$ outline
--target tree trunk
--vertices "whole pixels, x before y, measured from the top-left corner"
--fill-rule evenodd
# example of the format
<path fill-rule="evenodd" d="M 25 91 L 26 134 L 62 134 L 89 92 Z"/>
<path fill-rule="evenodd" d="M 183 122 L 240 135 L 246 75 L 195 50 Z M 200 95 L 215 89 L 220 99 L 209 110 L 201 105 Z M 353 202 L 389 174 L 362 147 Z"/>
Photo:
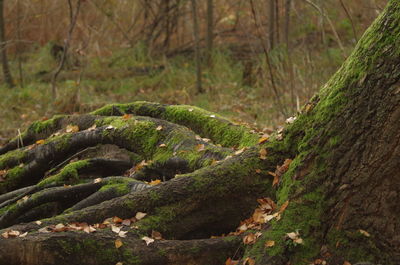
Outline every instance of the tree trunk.
<path fill-rule="evenodd" d="M 14 87 L 14 84 L 8 62 L 6 48 L 5 30 L 4 19 L 4 0 L 0 0 L 0 42 L 1 58 L 3 70 L 4 79 L 5 81 L 9 87 Z"/>
<path fill-rule="evenodd" d="M 202 74 L 201 65 L 200 44 L 200 33 L 198 19 L 197 0 L 191 0 L 192 15 L 193 23 L 193 33 L 195 45 L 195 52 L 196 72 L 196 92 L 199 93 L 203 93 L 204 91 L 202 85 Z"/>
<path fill-rule="evenodd" d="M 391 0 L 386 9 L 362 37 L 354 52 L 320 92 L 306 104 L 296 120 L 267 140 L 245 127 L 233 124 L 215 114 L 190 106 L 171 106 L 145 102 L 107 106 L 88 115 L 59 116 L 47 121 L 34 123 L 20 138 L 12 140 L 0 150 L 0 225 L 3 238 L 0 242 L 0 255 L 2 264 L 80 264 L 160 264 L 225 264 L 235 264 L 232 260 L 242 260 L 241 264 L 318 264 L 384 264 L 395 265 L 400 263 L 399 207 L 400 187 L 400 47 L 400 2 Z M 21 138 L 27 147 L 17 148 Z"/>
<path fill-rule="evenodd" d="M 214 11 L 213 0 L 207 0 L 207 25 L 206 44 L 206 61 L 209 67 L 211 64 L 211 59 L 213 46 L 214 32 Z"/>

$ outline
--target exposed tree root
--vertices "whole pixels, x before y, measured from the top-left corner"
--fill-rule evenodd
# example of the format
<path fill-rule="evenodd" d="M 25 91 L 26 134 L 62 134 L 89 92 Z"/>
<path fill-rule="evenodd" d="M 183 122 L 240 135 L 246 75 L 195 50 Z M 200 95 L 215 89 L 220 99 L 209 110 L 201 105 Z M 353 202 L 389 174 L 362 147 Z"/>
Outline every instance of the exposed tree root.
<path fill-rule="evenodd" d="M 240 253 L 241 238 L 224 238 L 193 240 L 159 240 L 147 246 L 144 241 L 128 235 L 126 238 L 120 238 L 110 232 L 103 231 L 89 234 L 75 232 L 49 233 L 45 234 L 41 233 L 32 234 L 29 238 L 18 238 L 6 240 L 2 240 L 0 251 L 0 264 L 15 265 L 33 265 L 37 264 L 46 265 L 58 264 L 62 265 L 83 264 L 103 265 L 116 264 L 121 261 L 123 264 L 168 265 L 197 264 L 217 265 L 224 264 L 227 257 L 241 254 Z M 117 239 L 122 242 L 122 246 L 118 248 L 114 247 Z"/>

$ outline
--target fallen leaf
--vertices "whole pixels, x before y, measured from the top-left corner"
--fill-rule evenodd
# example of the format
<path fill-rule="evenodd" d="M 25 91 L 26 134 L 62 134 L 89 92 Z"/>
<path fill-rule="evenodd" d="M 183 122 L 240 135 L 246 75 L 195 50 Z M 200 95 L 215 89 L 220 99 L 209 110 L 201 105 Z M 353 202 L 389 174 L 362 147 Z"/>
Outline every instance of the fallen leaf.
<path fill-rule="evenodd" d="M 15 230 L 11 230 L 9 231 L 8 232 L 8 237 L 18 237 L 21 233 L 19 231 Z"/>
<path fill-rule="evenodd" d="M 123 263 L 122 262 L 118 262 L 114 265 L 123 265 Z"/>
<path fill-rule="evenodd" d="M 268 247 L 273 247 L 275 245 L 275 241 L 269 240 L 265 242 L 265 247 L 270 248 Z"/>
<path fill-rule="evenodd" d="M 213 118 L 217 117 L 213 114 L 209 116 L 212 118 Z"/>
<path fill-rule="evenodd" d="M 300 238 L 300 235 L 298 231 L 296 231 L 294 232 L 286 233 L 286 236 L 292 240 L 295 244 L 303 244 L 303 240 L 304 239 Z"/>
<path fill-rule="evenodd" d="M 126 219 L 122 221 L 122 225 L 128 226 L 133 222 L 129 219 Z"/>
<path fill-rule="evenodd" d="M 166 144 L 160 144 L 159 147 L 161 148 L 166 147 Z"/>
<path fill-rule="evenodd" d="M 244 260 L 243 265 L 255 265 L 255 260 L 249 257 L 248 257 Z"/>
<path fill-rule="evenodd" d="M 262 148 L 262 150 L 261 148 L 259 152 L 260 156 L 259 155 L 260 159 L 265 160 L 267 155 L 267 149 L 266 148 Z"/>
<path fill-rule="evenodd" d="M 74 133 L 79 131 L 79 127 L 76 125 L 67 125 L 66 130 L 67 133 Z"/>
<path fill-rule="evenodd" d="M 53 230 L 55 232 L 62 232 L 66 230 L 66 226 L 64 224 L 60 223 L 58 224 L 57 224 Z"/>
<path fill-rule="evenodd" d="M 111 130 L 116 128 L 115 127 L 111 125 L 110 125 L 106 127 L 107 130 Z"/>
<path fill-rule="evenodd" d="M 205 150 L 205 145 L 203 144 L 197 144 L 195 148 L 196 150 L 200 152 L 201 151 Z"/>
<path fill-rule="evenodd" d="M 163 126 L 159 125 L 156 129 L 157 131 L 161 131 L 163 128 Z"/>
<path fill-rule="evenodd" d="M 287 124 L 291 124 L 298 118 L 294 117 L 290 117 L 286 119 L 286 122 Z"/>
<path fill-rule="evenodd" d="M 189 108 L 188 111 L 191 112 L 195 109 L 192 108 Z"/>
<path fill-rule="evenodd" d="M 8 237 L 8 232 L 7 231 L 3 233 L 2 232 L 2 237 L 7 239 Z"/>
<path fill-rule="evenodd" d="M 146 216 L 148 214 L 141 212 L 137 212 L 135 216 L 136 219 L 139 220 L 140 220 Z"/>
<path fill-rule="evenodd" d="M 93 183 L 98 183 L 102 181 L 102 178 L 98 178 L 94 179 Z"/>
<path fill-rule="evenodd" d="M 370 237 L 370 235 L 367 231 L 360 229 L 359 228 L 359 232 L 363 235 L 367 237 Z"/>
<path fill-rule="evenodd" d="M 129 120 L 128 119 L 132 118 L 133 115 L 131 114 L 125 114 L 121 117 L 125 120 Z"/>
<path fill-rule="evenodd" d="M 161 233 L 153 230 L 151 236 L 153 239 L 157 240 L 161 240 L 162 238 L 162 237 Z"/>
<path fill-rule="evenodd" d="M 225 263 L 225 265 L 237 265 L 239 262 L 239 260 L 233 260 L 230 258 L 228 258 Z"/>
<path fill-rule="evenodd" d="M 256 208 L 252 216 L 252 217 L 254 221 L 254 222 L 259 223 L 264 223 L 266 222 L 264 218 L 264 211 L 262 209 L 258 208 Z"/>
<path fill-rule="evenodd" d="M 280 207 L 279 212 L 279 213 L 283 213 L 285 211 L 289 204 L 289 200 L 288 200 Z"/>
<path fill-rule="evenodd" d="M 121 240 L 120 239 L 116 239 L 115 242 L 115 246 L 117 249 L 121 247 L 123 244 Z"/>
<path fill-rule="evenodd" d="M 114 225 L 111 225 L 111 229 L 113 232 L 118 234 L 121 230 L 121 228 Z"/>
<path fill-rule="evenodd" d="M 148 165 L 148 163 L 144 160 L 141 161 L 141 162 L 136 165 L 135 164 L 134 170 L 137 171 Z"/>
<path fill-rule="evenodd" d="M 147 246 L 155 241 L 153 240 L 155 239 L 150 238 L 145 236 L 146 237 L 141 237 L 143 238 L 141 239 L 145 241 Z"/>
<path fill-rule="evenodd" d="M 97 125 L 95 123 L 94 125 L 90 127 L 86 130 L 91 131 L 92 131 L 96 129 Z"/>
<path fill-rule="evenodd" d="M 115 215 L 112 219 L 113 222 L 117 224 L 121 223 L 124 221 L 122 219 L 116 216 Z"/>
<path fill-rule="evenodd" d="M 37 140 L 36 143 L 37 145 L 41 145 L 45 143 L 45 140 L 41 139 L 42 140 Z"/>
<path fill-rule="evenodd" d="M 41 225 L 43 223 L 41 221 L 37 221 L 35 222 L 37 225 Z"/>
<path fill-rule="evenodd" d="M 160 179 L 155 179 L 157 180 L 154 180 L 150 182 L 149 181 L 149 185 L 156 186 L 154 185 L 158 185 L 162 182 L 161 181 Z"/>
<path fill-rule="evenodd" d="M 243 243 L 246 245 L 254 244 L 256 242 L 256 238 L 257 239 L 255 234 L 251 233 L 247 234 L 243 239 Z"/>
<path fill-rule="evenodd" d="M 272 187 L 276 186 L 279 182 L 279 177 L 275 174 L 272 184 Z"/>
<path fill-rule="evenodd" d="M 25 236 L 29 233 L 27 232 L 20 234 L 19 237 L 27 237 Z"/>
<path fill-rule="evenodd" d="M 264 136 L 260 138 L 258 142 L 260 144 L 261 144 L 267 141 L 269 138 L 268 136 Z"/>
<path fill-rule="evenodd" d="M 261 169 L 256 169 L 255 172 L 259 174 L 262 172 Z"/>
<path fill-rule="evenodd" d="M 344 261 L 343 265 L 352 265 L 350 262 L 346 261 Z"/>
<path fill-rule="evenodd" d="M 125 238 L 127 233 L 129 232 L 127 231 L 120 231 L 118 234 L 119 237 Z"/>

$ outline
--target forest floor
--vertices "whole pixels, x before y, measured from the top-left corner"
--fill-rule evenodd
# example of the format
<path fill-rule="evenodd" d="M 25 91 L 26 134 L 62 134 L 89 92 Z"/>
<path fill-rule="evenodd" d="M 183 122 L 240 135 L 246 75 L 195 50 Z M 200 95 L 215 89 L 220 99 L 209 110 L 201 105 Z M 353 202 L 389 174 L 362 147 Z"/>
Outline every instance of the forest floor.
<path fill-rule="evenodd" d="M 338 48 L 314 49 L 305 55 L 303 49 L 293 52 L 291 56 L 293 74 L 290 78 L 286 64 L 288 57 L 284 50 L 278 48 L 270 52 L 277 91 L 272 89 L 264 54 L 252 54 L 250 60 L 238 59 L 234 53 L 228 50 L 216 50 L 213 55 L 211 67 L 203 67 L 203 85 L 206 92 L 198 95 L 195 90 L 195 64 L 190 55 L 179 55 L 171 58 L 161 57 L 155 59 L 147 55 L 143 47 L 138 46 L 132 49 L 125 49 L 112 52 L 109 56 L 89 58 L 78 58 L 79 62 L 60 73 L 57 84 L 58 90 L 56 99 L 51 92 L 51 74 L 57 65 L 51 56 L 47 45 L 22 58 L 22 70 L 23 82 L 21 86 L 17 60 L 12 60 L 11 64 L 17 85 L 12 89 L 0 85 L 0 102 L 2 127 L 0 129 L 0 144 L 22 132 L 32 121 L 48 119 L 57 114 L 64 114 L 88 112 L 109 103 L 123 103 L 143 100 L 171 104 L 185 104 L 194 105 L 223 115 L 237 122 L 249 124 L 268 131 L 278 127 L 314 94 L 327 79 L 340 65 L 346 56 Z M 286 115 L 282 114 L 283 110 L 278 104 L 277 97 L 279 97 L 286 109 Z M 354 45 L 349 44 L 348 48 L 349 52 Z"/>

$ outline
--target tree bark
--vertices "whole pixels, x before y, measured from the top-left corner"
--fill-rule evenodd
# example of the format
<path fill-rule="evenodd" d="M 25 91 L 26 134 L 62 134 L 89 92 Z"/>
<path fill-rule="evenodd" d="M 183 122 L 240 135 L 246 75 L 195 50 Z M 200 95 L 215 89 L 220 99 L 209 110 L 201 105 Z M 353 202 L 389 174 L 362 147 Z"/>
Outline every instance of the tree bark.
<path fill-rule="evenodd" d="M 195 42 L 195 52 L 196 72 L 196 92 L 198 93 L 202 93 L 204 92 L 202 84 L 202 72 L 201 65 L 200 44 L 200 33 L 198 19 L 197 0 L 191 0 L 192 13 L 193 25 L 193 34 Z"/>
<path fill-rule="evenodd" d="M 8 86 L 10 87 L 14 87 L 14 83 L 9 66 L 9 65 L 7 57 L 5 32 L 4 17 L 4 0 L 0 0 L 0 42 L 1 58 L 3 70 L 4 79 Z"/>
<path fill-rule="evenodd" d="M 52 264 L 57 262 L 75 264 L 117 264 L 221 264 L 229 258 L 248 265 L 251 259 L 257 264 L 333 264 L 384 264 L 395 265 L 400 263 L 399 209 L 400 189 L 400 57 L 400 2 L 391 0 L 386 9 L 361 38 L 355 50 L 338 71 L 306 105 L 294 121 L 267 139 L 256 134 L 251 129 L 233 124 L 215 114 L 190 106 L 172 106 L 143 102 L 107 106 L 88 115 L 57 117 L 51 121 L 34 123 L 22 136 L 28 147 L 18 148 L 14 140 L 1 149 L 0 164 L 0 222 L 2 238 L 0 245 L 1 262 L 8 264 Z M 129 163 L 135 166 L 125 174 L 121 174 Z M 115 175 L 100 168 L 109 168 L 113 164 Z M 233 232 L 232 236 L 209 239 Z M 147 245 L 144 241 L 152 238 L 156 241 Z M 154 185 L 154 179 L 162 180 L 162 184 Z M 92 225 L 97 231 L 90 231 L 87 224 Z M 251 214 L 259 201 L 261 205 Z M 17 236 L 25 231 L 28 235 Z M 36 140 L 46 138 L 44 142 Z"/>

